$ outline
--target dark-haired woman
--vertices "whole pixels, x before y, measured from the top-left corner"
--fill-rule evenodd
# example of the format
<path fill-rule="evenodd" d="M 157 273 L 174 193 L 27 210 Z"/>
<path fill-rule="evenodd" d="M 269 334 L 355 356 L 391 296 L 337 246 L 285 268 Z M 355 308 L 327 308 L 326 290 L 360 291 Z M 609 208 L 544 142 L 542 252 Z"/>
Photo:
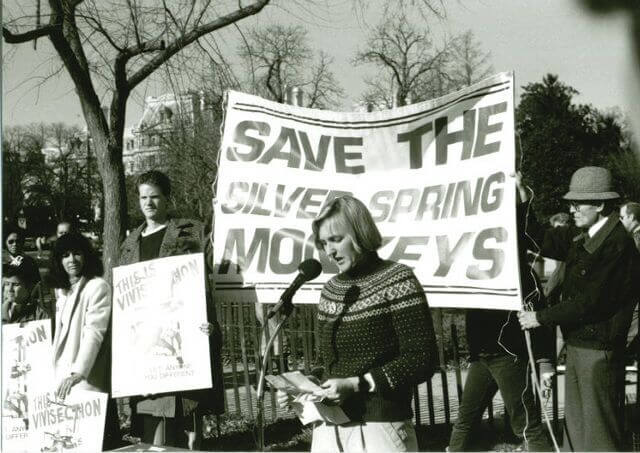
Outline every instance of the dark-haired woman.
<path fill-rule="evenodd" d="M 24 272 L 29 273 L 28 280 L 35 284 L 39 283 L 41 279 L 37 262 L 24 252 L 25 231 L 21 228 L 14 225 L 10 225 L 3 230 L 3 244 L 6 250 L 2 254 L 2 263 L 17 266 L 23 266 Z"/>
<path fill-rule="evenodd" d="M 5 264 L 2 268 L 2 323 L 5 324 L 26 322 L 45 319 L 49 318 L 49 314 L 40 304 L 35 289 L 36 283 L 33 279 L 33 275 L 30 268 L 24 263 L 19 264 Z"/>
<path fill-rule="evenodd" d="M 413 387 L 431 377 L 438 362 L 434 330 L 428 304 L 421 285 L 410 268 L 402 264 L 382 259 L 376 254 L 382 243 L 382 237 L 365 205 L 351 195 L 335 199 L 327 205 L 313 222 L 312 226 L 317 248 L 337 264 L 340 273 L 328 281 L 323 288 L 318 309 L 321 360 L 323 367 L 320 396 L 328 403 L 339 405 L 351 421 L 340 425 L 321 423 L 314 427 L 311 451 L 417 451 L 416 433 L 412 423 L 411 395 Z"/>
<path fill-rule="evenodd" d="M 70 233 L 58 238 L 51 256 L 50 271 L 56 297 L 53 346 L 55 383 L 56 396 L 60 399 L 66 398 L 73 388 L 99 392 L 109 392 L 109 376 L 110 372 L 108 330 L 111 312 L 111 287 L 101 276 L 103 272 L 102 265 L 88 239 L 78 233 Z M 107 418 L 103 448 L 111 448 L 118 443 L 117 413 L 112 403 L 107 409 Z"/>

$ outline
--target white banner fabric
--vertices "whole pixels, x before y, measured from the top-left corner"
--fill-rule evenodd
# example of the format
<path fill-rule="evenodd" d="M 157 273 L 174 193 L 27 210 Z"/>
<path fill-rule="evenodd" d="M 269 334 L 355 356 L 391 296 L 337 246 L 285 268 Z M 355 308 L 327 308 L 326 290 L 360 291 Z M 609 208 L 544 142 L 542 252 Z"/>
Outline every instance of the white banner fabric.
<path fill-rule="evenodd" d="M 513 73 L 500 73 L 468 88 L 437 99 L 391 110 L 362 113 L 346 113 L 316 110 L 276 103 L 238 92 L 228 93 L 215 206 L 214 272 L 216 299 L 273 303 L 296 276 L 299 263 L 311 257 L 320 258 L 324 271 L 317 279 L 304 285 L 293 300 L 297 303 L 317 303 L 322 285 L 337 272 L 337 267 L 315 249 L 310 224 L 327 202 L 348 192 L 367 204 L 385 240 L 379 256 L 410 265 L 422 284 L 432 307 L 454 307 L 516 309 L 521 307 L 515 212 L 515 167 Z"/>
<path fill-rule="evenodd" d="M 117 397 L 209 388 L 212 384 L 208 338 L 200 329 L 201 324 L 207 323 L 204 257 L 202 253 L 156 259 L 114 268 L 113 275 L 112 396 Z"/>

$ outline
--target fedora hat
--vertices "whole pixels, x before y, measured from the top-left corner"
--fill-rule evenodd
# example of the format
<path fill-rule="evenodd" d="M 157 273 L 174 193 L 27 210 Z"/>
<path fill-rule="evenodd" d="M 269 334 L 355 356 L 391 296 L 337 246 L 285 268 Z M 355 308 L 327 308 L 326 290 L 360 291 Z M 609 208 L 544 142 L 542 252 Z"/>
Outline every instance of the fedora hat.
<path fill-rule="evenodd" d="M 569 192 L 565 194 L 563 198 L 567 200 L 609 200 L 616 199 L 620 197 L 618 193 L 612 190 L 612 177 L 610 171 L 605 168 L 592 166 L 588 166 L 577 169 L 572 175 L 569 188 Z"/>

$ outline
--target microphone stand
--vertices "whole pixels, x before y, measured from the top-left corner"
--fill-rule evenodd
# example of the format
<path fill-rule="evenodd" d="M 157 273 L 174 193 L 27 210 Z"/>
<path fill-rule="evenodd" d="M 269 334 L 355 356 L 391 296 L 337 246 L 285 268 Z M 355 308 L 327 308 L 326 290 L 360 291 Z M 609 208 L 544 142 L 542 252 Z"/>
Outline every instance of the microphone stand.
<path fill-rule="evenodd" d="M 258 433 L 258 451 L 264 451 L 264 409 L 265 375 L 271 348 L 279 332 L 292 313 L 294 308 L 293 304 L 289 303 L 282 306 L 283 317 L 270 337 L 266 347 L 258 380 L 257 397 L 257 411 L 256 422 Z M 261 339 L 266 325 L 266 324 L 262 326 Z M 265 323 L 269 321 L 266 319 Z"/>

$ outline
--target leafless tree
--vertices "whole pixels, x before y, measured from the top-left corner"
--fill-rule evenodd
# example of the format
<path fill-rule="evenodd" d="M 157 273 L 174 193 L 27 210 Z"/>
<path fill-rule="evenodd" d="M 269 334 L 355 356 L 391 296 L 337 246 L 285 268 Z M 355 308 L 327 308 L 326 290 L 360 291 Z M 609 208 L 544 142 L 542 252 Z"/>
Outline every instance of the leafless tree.
<path fill-rule="evenodd" d="M 318 108 L 323 109 L 332 108 L 338 105 L 345 92 L 336 79 L 334 74 L 330 68 L 334 60 L 329 55 L 322 51 L 320 51 L 315 62 L 310 71 L 309 80 L 302 83 L 301 86 L 305 88 L 306 99 L 305 106 L 311 108 Z"/>
<path fill-rule="evenodd" d="M 383 69 L 383 74 L 366 80 L 368 89 L 361 98 L 364 103 L 371 104 L 376 108 L 391 108 L 395 105 L 400 106 L 413 102 L 439 97 L 472 84 L 490 75 L 493 69 L 490 63 L 490 53 L 482 51 L 480 44 L 475 38 L 472 32 L 468 31 L 443 43 L 440 47 L 436 48 L 428 31 L 421 31 L 406 20 L 402 15 L 395 20 L 386 22 L 379 26 L 370 37 L 367 49 L 358 53 L 355 59 L 355 63 L 372 63 Z"/>
<path fill-rule="evenodd" d="M 367 89 L 360 98 L 362 104 L 367 107 L 367 109 L 377 110 L 392 109 L 395 104 L 395 79 L 392 73 L 384 73 L 373 77 L 369 77 L 365 79 L 365 84 L 367 85 Z"/>
<path fill-rule="evenodd" d="M 249 75 L 256 81 L 252 89 L 257 93 L 281 103 L 285 101 L 287 85 L 300 83 L 302 79 L 303 63 L 308 59 L 311 52 L 306 40 L 306 33 L 302 27 L 295 26 L 272 25 L 262 28 L 252 29 L 248 35 L 246 45 L 240 47 L 239 52 L 246 62 L 248 67 L 254 69 Z"/>
<path fill-rule="evenodd" d="M 104 191 L 104 240 L 103 259 L 110 279 L 110 270 L 117 260 L 119 243 L 123 239 L 127 223 L 126 190 L 122 158 L 126 105 L 135 88 L 182 54 L 211 37 L 213 33 L 234 25 L 245 18 L 259 13 L 269 4 L 275 4 L 277 0 L 223 0 L 216 2 L 209 0 L 54 0 L 29 2 L 14 0 L 3 3 L 3 39 L 8 44 L 34 43 L 38 39 L 47 38 L 55 49 L 54 73 L 66 73 L 72 80 L 93 143 Z M 395 0 L 399 4 L 415 3 L 421 7 L 428 8 L 443 4 L 438 0 Z M 108 99 L 108 115 L 101 108 L 101 98 Z M 296 0 L 295 4 L 309 3 L 314 0 Z M 187 60 L 180 65 L 188 67 L 194 62 Z"/>
<path fill-rule="evenodd" d="M 452 41 L 452 45 L 449 69 L 449 73 L 453 84 L 456 89 L 471 85 L 491 75 L 493 71 L 491 63 L 491 54 L 482 50 L 480 42 L 475 37 L 472 31 L 468 31 L 457 37 Z"/>
<path fill-rule="evenodd" d="M 239 51 L 245 62 L 250 79 L 248 82 L 252 87 L 253 92 L 281 103 L 286 101 L 287 90 L 293 86 L 304 87 L 308 95 L 304 105 L 313 108 L 327 108 L 337 105 L 343 92 L 330 67 L 334 60 L 323 52 L 319 52 L 316 61 L 314 62 L 313 52 L 308 43 L 306 30 L 300 26 L 272 25 L 251 30 Z"/>
<path fill-rule="evenodd" d="M 104 260 L 106 269 L 110 269 L 117 261 L 119 244 L 124 236 L 126 225 L 126 192 L 122 157 L 126 102 L 135 88 L 177 54 L 206 35 L 235 23 L 246 17 L 259 13 L 271 0 L 256 0 L 249 2 L 222 2 L 183 0 L 143 2 L 135 0 L 110 1 L 92 0 L 48 0 L 48 8 L 42 6 L 42 25 L 31 16 L 24 14 L 25 5 L 21 4 L 4 13 L 3 36 L 6 43 L 13 44 L 27 43 L 45 37 L 50 40 L 65 70 L 73 81 L 93 143 L 103 184 L 105 201 L 104 244 Z M 108 118 L 101 108 L 100 95 L 110 96 Z"/>
<path fill-rule="evenodd" d="M 431 34 L 427 28 L 420 29 L 412 24 L 405 15 L 399 15 L 394 18 L 384 21 L 374 29 L 368 40 L 366 47 L 357 53 L 354 60 L 355 64 L 373 64 L 385 71 L 391 72 L 393 79 L 397 106 L 406 105 L 409 98 L 415 101 L 422 99 L 421 93 L 417 91 L 418 87 L 423 86 L 440 77 L 445 77 L 444 69 L 450 50 L 450 44 L 446 41 L 440 46 L 435 46 Z"/>
<path fill-rule="evenodd" d="M 81 141 L 79 137 L 82 131 L 76 126 L 70 126 L 60 122 L 51 124 L 37 123 L 21 126 L 9 127 L 3 130 L 4 159 L 3 174 L 3 193 L 5 216 L 11 219 L 20 208 L 25 207 L 42 212 L 42 216 L 49 212 L 55 219 L 79 216 L 88 220 L 91 214 L 91 192 L 96 193 L 96 172 L 88 173 L 88 162 L 85 155 L 80 149 Z M 43 233 L 47 226 L 42 225 L 40 229 Z"/>
<path fill-rule="evenodd" d="M 2 179 L 3 218 L 14 222 L 17 213 L 23 206 L 25 199 L 25 192 L 23 184 L 34 164 L 39 164 L 42 157 L 41 150 L 44 145 L 44 136 L 40 138 L 32 133 L 32 126 L 15 126 L 2 129 L 2 160 L 3 164 Z"/>

